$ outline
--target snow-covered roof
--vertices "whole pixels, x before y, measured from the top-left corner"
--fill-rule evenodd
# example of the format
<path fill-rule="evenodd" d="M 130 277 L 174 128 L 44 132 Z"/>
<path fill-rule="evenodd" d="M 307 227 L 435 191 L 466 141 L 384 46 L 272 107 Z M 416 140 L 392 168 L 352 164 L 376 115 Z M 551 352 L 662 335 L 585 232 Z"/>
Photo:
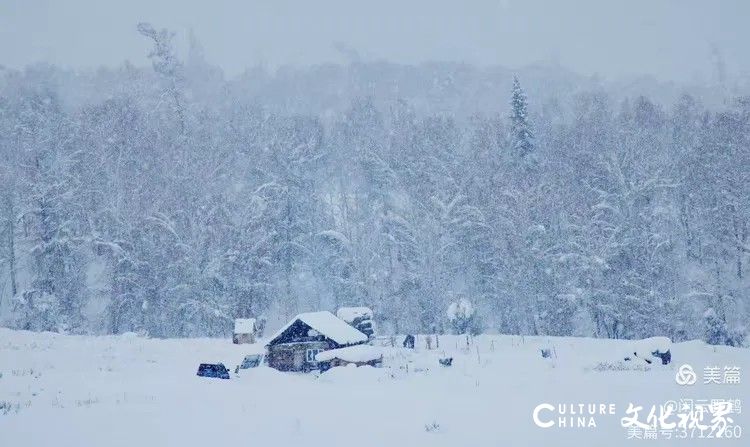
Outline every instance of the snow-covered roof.
<path fill-rule="evenodd" d="M 366 362 L 379 359 L 383 356 L 382 349 L 368 345 L 357 345 L 347 347 L 319 352 L 316 356 L 316 361 L 329 361 L 335 358 L 348 362 Z"/>
<path fill-rule="evenodd" d="M 299 314 L 272 336 L 269 343 L 272 342 L 281 335 L 298 320 L 304 323 L 326 337 L 341 345 L 360 343 L 367 341 L 368 337 L 358 330 L 348 324 L 328 311 L 319 311 Z"/>
<path fill-rule="evenodd" d="M 235 319 L 234 329 L 234 333 L 239 334 L 251 334 L 255 332 L 255 328 L 256 318 L 248 318 L 246 319 Z"/>
<path fill-rule="evenodd" d="M 373 318 L 373 312 L 370 308 L 366 307 L 342 307 L 338 309 L 336 314 L 338 318 L 342 319 L 348 323 L 352 323 L 356 318 L 365 317 L 371 319 Z"/>

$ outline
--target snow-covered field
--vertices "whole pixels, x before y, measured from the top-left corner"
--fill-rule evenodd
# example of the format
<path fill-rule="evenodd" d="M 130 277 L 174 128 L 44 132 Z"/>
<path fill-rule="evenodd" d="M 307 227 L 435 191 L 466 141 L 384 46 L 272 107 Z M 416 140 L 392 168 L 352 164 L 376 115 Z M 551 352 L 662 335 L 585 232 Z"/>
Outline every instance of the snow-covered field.
<path fill-rule="evenodd" d="M 679 399 L 739 399 L 747 403 L 750 396 L 750 350 L 708 346 L 698 341 L 672 345 L 673 364 L 623 371 L 594 368 L 600 361 L 614 360 L 630 351 L 630 342 L 571 338 L 482 336 L 472 340 L 467 350 L 466 338 L 442 336 L 439 349 L 426 350 L 424 337 L 419 337 L 416 352 L 395 348 L 386 349 L 385 368 L 336 368 L 321 375 L 281 373 L 263 366 L 227 380 L 198 378 L 195 374 L 200 362 L 222 362 L 233 370 L 245 354 L 259 351 L 261 345 L 232 345 L 230 340 L 208 339 L 156 340 L 133 336 L 83 337 L 0 329 L 0 446 L 289 446 L 540 446 L 626 446 L 645 442 L 651 445 L 748 445 L 749 433 L 738 439 L 704 440 L 632 440 L 620 423 L 630 402 L 644 407 L 646 414 L 652 405 Z M 532 422 L 532 410 L 539 404 L 615 404 L 616 415 L 594 415 L 596 428 L 539 428 Z M 740 366 L 742 384 L 702 384 L 703 367 Z M 681 364 L 693 365 L 699 381 L 693 386 L 676 384 L 675 375 Z M 733 415 L 734 423 L 748 429 L 748 418 L 742 413 Z M 453 355 L 453 367 L 439 367 L 437 358 Z M 549 348 L 553 358 L 542 359 L 540 348 Z"/>

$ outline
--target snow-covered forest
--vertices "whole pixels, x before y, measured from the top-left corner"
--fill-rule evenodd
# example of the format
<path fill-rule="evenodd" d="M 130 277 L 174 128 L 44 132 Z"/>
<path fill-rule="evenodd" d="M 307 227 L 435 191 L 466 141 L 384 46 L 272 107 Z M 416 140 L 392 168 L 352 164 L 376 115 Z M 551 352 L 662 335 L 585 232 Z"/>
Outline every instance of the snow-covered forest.
<path fill-rule="evenodd" d="M 14 328 L 96 334 L 135 331 L 155 337 L 228 336 L 235 317 L 263 317 L 278 324 L 299 312 L 356 304 L 373 308 L 379 333 L 450 332 L 458 326 L 448 321 L 449 308 L 471 309 L 461 327 L 474 332 L 631 338 L 665 335 L 676 341 L 700 337 L 714 344 L 739 344 L 750 315 L 750 100 L 748 85 L 718 77 L 711 85 L 691 86 L 644 79 L 619 81 L 580 76 L 553 64 L 515 70 L 448 63 L 409 65 L 353 60 L 346 64 L 269 70 L 260 65 L 232 78 L 205 60 L 198 39 L 192 38 L 186 55 L 175 51 L 171 32 L 143 23 L 136 28 L 153 65 L 71 71 L 40 63 L 21 70 L 0 67 L 0 323 Z"/>

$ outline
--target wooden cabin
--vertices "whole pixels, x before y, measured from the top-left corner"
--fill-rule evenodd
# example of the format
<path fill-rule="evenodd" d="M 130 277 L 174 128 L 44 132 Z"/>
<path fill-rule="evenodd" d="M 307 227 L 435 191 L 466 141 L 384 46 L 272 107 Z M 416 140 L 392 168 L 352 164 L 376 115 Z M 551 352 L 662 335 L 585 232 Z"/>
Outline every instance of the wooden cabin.
<path fill-rule="evenodd" d="M 267 356 L 268 366 L 281 371 L 308 371 L 327 368 L 328 364 L 321 365 L 316 356 L 319 352 L 362 344 L 368 341 L 367 336 L 327 311 L 299 314 L 273 335 L 267 345 Z"/>
<path fill-rule="evenodd" d="M 245 319 L 235 319 L 233 335 L 233 344 L 250 344 L 255 343 L 256 325 L 256 318 L 247 318 Z"/>

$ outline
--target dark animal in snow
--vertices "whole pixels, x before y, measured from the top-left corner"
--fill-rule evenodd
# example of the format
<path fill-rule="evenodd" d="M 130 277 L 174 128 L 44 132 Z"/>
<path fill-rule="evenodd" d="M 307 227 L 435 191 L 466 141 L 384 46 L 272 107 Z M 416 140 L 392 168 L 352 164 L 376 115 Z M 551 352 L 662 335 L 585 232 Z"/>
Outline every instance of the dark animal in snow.
<path fill-rule="evenodd" d="M 660 359 L 662 365 L 668 365 L 671 361 L 671 351 L 669 350 L 663 353 L 657 350 L 652 352 L 651 351 L 652 356 Z M 652 364 L 652 361 L 653 360 L 638 356 L 637 352 L 634 352 L 632 356 L 625 357 L 624 360 L 626 361 L 630 361 L 634 358 L 639 358 L 643 360 L 648 364 Z"/>
<path fill-rule="evenodd" d="M 669 350 L 663 353 L 657 350 L 652 352 L 652 355 L 661 359 L 662 363 L 662 365 L 666 365 L 670 363 L 671 361 L 671 351 Z"/>
<path fill-rule="evenodd" d="M 403 345 L 404 348 L 414 349 L 415 345 L 415 337 L 412 335 L 407 335 L 404 340 Z"/>

